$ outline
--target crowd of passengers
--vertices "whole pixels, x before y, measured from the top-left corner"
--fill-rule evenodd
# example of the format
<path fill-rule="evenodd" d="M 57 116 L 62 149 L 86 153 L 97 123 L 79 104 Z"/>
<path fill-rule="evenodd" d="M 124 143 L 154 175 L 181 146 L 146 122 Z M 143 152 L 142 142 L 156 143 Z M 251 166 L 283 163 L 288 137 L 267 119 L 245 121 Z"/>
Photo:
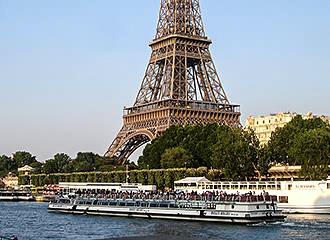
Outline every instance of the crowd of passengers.
<path fill-rule="evenodd" d="M 272 196 L 265 192 L 261 193 L 260 195 L 256 195 L 253 191 L 245 194 L 241 194 L 238 192 L 235 194 L 228 194 L 222 191 L 208 191 L 200 194 L 193 191 L 189 193 L 181 192 L 173 192 L 175 191 L 167 192 L 157 191 L 147 192 L 139 191 L 135 192 L 125 191 L 93 190 L 77 190 L 74 195 L 71 194 L 67 196 L 72 199 L 108 199 L 115 200 L 119 199 L 124 200 L 128 199 L 135 200 L 174 200 L 181 201 L 179 200 L 194 201 L 231 201 L 244 202 L 267 201 L 276 201 L 276 196 Z M 58 197 L 63 197 L 66 195 L 62 192 L 60 192 Z"/>

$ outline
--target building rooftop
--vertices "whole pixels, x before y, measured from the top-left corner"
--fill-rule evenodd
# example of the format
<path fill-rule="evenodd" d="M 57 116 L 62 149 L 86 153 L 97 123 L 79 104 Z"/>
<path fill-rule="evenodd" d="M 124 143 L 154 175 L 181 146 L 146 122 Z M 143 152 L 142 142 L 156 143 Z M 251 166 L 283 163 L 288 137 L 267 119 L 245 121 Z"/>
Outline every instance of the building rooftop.
<path fill-rule="evenodd" d="M 25 171 L 31 171 L 35 168 L 30 167 L 32 166 L 25 165 L 24 167 L 18 168 L 18 172 Z"/>

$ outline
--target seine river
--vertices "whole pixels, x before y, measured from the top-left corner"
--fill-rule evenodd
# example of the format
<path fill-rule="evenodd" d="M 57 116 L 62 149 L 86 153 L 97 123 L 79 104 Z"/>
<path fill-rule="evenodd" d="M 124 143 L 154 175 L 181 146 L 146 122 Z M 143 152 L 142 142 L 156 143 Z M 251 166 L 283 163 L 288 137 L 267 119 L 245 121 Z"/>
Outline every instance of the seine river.
<path fill-rule="evenodd" d="M 207 223 L 176 221 L 137 219 L 102 217 L 65 215 L 47 212 L 47 203 L 16 203 L 0 202 L 0 236 L 9 236 L 16 235 L 19 240 L 24 239 L 38 240 L 43 239 L 73 239 L 77 240 L 92 239 L 97 239 L 101 240 L 110 239 L 190 239 L 231 239 L 235 240 L 240 239 L 248 240 L 261 239 L 271 240 L 280 239 L 287 240 L 292 239 L 321 240 L 330 239 L 330 215 L 290 215 L 285 223 L 266 225 L 239 226 Z"/>

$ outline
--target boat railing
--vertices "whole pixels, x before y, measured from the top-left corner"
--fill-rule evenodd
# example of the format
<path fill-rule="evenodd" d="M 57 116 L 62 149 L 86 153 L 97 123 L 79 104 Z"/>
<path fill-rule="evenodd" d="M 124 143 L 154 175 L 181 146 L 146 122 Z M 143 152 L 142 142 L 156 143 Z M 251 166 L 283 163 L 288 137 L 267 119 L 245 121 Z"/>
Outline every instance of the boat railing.
<path fill-rule="evenodd" d="M 215 209 L 216 205 L 223 204 L 251 203 L 269 203 L 274 204 L 276 196 L 249 196 L 230 195 L 226 196 L 218 196 L 220 197 L 208 200 L 193 199 L 181 200 L 152 199 L 126 198 L 86 198 L 80 197 L 72 199 L 64 198 L 59 198 L 52 202 L 56 204 L 72 205 L 95 206 L 110 206 L 133 207 L 147 207 L 154 208 L 152 207 L 161 208 L 163 207 L 168 208 L 194 208 L 211 209 Z"/>
<path fill-rule="evenodd" d="M 12 237 L 4 237 L 4 236 L 0 236 L 0 240 L 12 240 L 15 239 L 15 238 Z M 18 239 L 16 238 L 16 239 Z"/>
<path fill-rule="evenodd" d="M 94 196 L 88 197 L 82 196 L 78 196 L 74 199 L 80 199 L 89 200 L 91 201 L 96 199 L 113 200 L 139 200 L 152 201 L 156 200 L 161 201 L 209 201 L 232 202 L 277 202 L 277 196 L 269 195 L 228 195 L 208 196 L 193 195 L 191 196 L 182 198 L 178 197 L 169 196 L 151 197 L 134 197 L 126 196 L 128 197 L 119 196 L 121 197 L 113 196 Z"/>

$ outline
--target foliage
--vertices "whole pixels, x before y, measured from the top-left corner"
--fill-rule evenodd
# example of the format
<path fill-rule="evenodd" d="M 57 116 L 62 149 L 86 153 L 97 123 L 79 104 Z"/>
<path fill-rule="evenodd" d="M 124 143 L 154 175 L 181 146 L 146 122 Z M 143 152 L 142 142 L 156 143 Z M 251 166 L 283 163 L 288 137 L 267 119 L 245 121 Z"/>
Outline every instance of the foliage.
<path fill-rule="evenodd" d="M 30 153 L 22 151 L 21 151 L 14 153 L 12 159 L 17 165 L 18 168 L 22 167 L 26 165 L 28 165 L 32 167 L 33 164 L 39 165 L 37 161 L 35 156 L 34 156 Z"/>
<path fill-rule="evenodd" d="M 160 189 L 169 188 L 174 188 L 174 182 L 188 176 L 207 176 L 211 172 L 220 172 L 220 170 L 207 170 L 207 168 L 188 169 L 184 168 L 180 168 L 178 169 L 170 169 L 136 170 L 132 170 L 128 172 L 130 177 L 128 180 L 131 182 L 135 182 L 144 184 L 155 185 Z M 46 184 L 57 184 L 60 182 L 118 182 L 125 183 L 127 171 L 113 171 L 111 172 L 88 172 L 74 173 L 36 174 L 30 176 L 31 184 L 35 186 L 43 186 Z M 19 182 L 25 182 L 30 179 L 25 176 L 19 176 Z"/>
<path fill-rule="evenodd" d="M 255 176 L 256 166 L 258 165 L 257 160 L 257 150 L 256 141 L 253 134 L 249 132 L 242 131 L 239 129 L 231 129 L 227 127 L 221 126 L 217 132 L 217 142 L 213 146 L 213 151 L 211 159 L 212 166 L 219 169 L 223 169 L 223 173 L 225 178 L 229 179 L 238 180 L 242 180 L 246 178 Z"/>
<path fill-rule="evenodd" d="M 267 148 L 269 160 L 268 161 L 272 164 L 299 165 L 299 160 L 289 155 L 289 150 L 291 146 L 292 148 L 293 143 L 297 137 L 307 131 L 315 129 L 324 129 L 329 127 L 322 119 L 318 118 L 314 118 L 305 120 L 299 115 L 291 121 L 282 128 L 277 128 L 273 134 Z"/>
<path fill-rule="evenodd" d="M 6 175 L 10 172 L 16 172 L 17 170 L 17 166 L 15 162 L 9 157 L 5 155 L 1 155 L 3 156 L 0 156 L 0 178 Z"/>
<path fill-rule="evenodd" d="M 166 149 L 162 156 L 160 161 L 161 167 L 162 168 L 166 169 L 169 168 L 176 168 L 191 167 L 192 159 L 193 159 L 191 154 L 186 150 L 182 147 L 175 147 L 177 148 Z"/>
<path fill-rule="evenodd" d="M 243 180 L 267 175 L 270 167 L 276 164 L 287 165 L 302 165 L 301 177 L 308 179 L 324 179 L 329 172 L 330 156 L 330 126 L 318 118 L 305 120 L 298 116 L 282 128 L 277 128 L 273 134 L 268 145 L 261 147 L 253 131 L 246 131 L 241 129 L 215 125 L 201 125 L 180 127 L 172 126 L 159 137 L 147 145 L 138 161 L 138 166 L 133 163 L 129 163 L 129 181 L 147 184 L 155 184 L 160 188 L 172 188 L 175 181 L 188 176 L 195 177 L 206 176 L 211 180 Z M 6 175 L 9 171 L 16 172 L 18 167 L 29 165 L 36 168 L 37 175 L 32 175 L 30 179 L 21 175 L 20 183 L 30 182 L 34 185 L 40 186 L 46 183 L 69 182 L 126 182 L 125 166 L 117 166 L 117 158 L 107 158 L 91 152 L 79 152 L 74 160 L 64 153 L 57 154 L 43 164 L 37 161 L 32 154 L 25 152 L 16 152 L 12 157 L 0 156 L 0 177 Z"/>
<path fill-rule="evenodd" d="M 308 179 L 323 179 L 327 178 L 329 170 L 330 160 L 330 129 L 319 128 L 306 131 L 296 137 L 293 141 L 288 151 L 288 155 L 290 159 L 302 166 L 301 175 Z"/>
<path fill-rule="evenodd" d="M 67 154 L 61 153 L 54 155 L 54 158 L 46 161 L 43 167 L 43 172 L 49 174 L 49 173 L 70 172 L 72 171 L 72 165 L 69 163 L 72 161 L 70 157 Z"/>
<path fill-rule="evenodd" d="M 240 129 L 212 124 L 203 126 L 202 125 L 179 127 L 173 126 L 161 136 L 148 145 L 143 152 L 143 156 L 138 159 L 139 166 L 146 168 L 183 168 L 181 167 L 195 168 L 202 167 L 223 169 L 224 176 L 230 179 L 242 179 L 255 176 L 257 168 L 259 167 L 258 159 L 259 147 L 259 143 L 254 133 L 244 131 Z"/>
<path fill-rule="evenodd" d="M 40 169 L 40 168 L 42 164 L 35 159 L 37 158 L 30 153 L 22 151 L 18 152 L 14 153 L 12 157 L 9 157 L 5 155 L 0 156 L 0 177 L 2 177 L 6 175 L 10 172 L 14 172 L 12 173 L 18 174 L 18 173 L 17 169 L 26 165 L 30 165 L 30 166 L 35 168 Z"/>

